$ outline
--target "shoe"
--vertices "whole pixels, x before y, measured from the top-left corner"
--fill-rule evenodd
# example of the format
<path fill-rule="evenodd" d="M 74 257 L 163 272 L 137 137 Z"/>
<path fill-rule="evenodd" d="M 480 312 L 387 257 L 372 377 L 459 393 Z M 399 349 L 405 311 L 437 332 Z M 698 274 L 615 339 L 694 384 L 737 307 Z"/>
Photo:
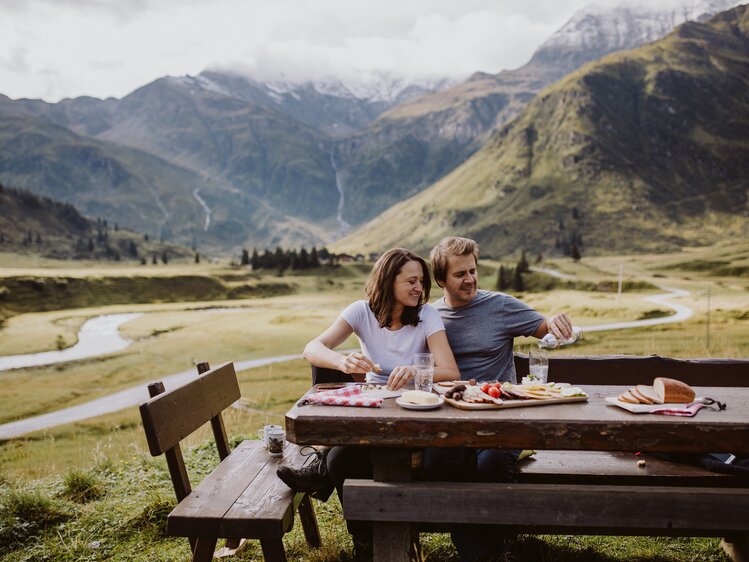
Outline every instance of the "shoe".
<path fill-rule="evenodd" d="M 302 492 L 322 501 L 326 501 L 330 496 L 335 488 L 328 474 L 326 460 L 328 449 L 321 451 L 309 446 L 302 449 L 301 454 L 308 458 L 304 465 L 298 469 L 286 466 L 282 466 L 277 469 L 277 476 L 290 488 L 296 492 Z"/>

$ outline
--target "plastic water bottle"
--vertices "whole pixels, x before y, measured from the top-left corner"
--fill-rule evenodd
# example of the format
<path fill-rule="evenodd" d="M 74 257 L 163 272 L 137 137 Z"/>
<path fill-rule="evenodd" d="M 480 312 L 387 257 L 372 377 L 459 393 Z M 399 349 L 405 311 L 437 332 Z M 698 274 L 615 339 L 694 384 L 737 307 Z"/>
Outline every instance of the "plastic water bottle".
<path fill-rule="evenodd" d="M 568 338 L 558 339 L 550 332 L 545 336 L 539 340 L 537 345 L 541 349 L 554 349 L 575 343 L 582 339 L 583 333 L 581 328 L 573 326 L 572 329 L 572 335 Z"/>

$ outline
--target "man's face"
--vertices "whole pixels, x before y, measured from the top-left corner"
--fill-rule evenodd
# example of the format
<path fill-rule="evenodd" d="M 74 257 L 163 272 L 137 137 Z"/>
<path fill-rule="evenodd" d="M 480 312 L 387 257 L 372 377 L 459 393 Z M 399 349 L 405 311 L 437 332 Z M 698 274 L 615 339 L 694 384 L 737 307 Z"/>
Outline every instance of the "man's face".
<path fill-rule="evenodd" d="M 453 308 L 458 308 L 467 305 L 473 300 L 477 293 L 478 287 L 478 275 L 476 262 L 472 254 L 462 256 L 449 256 L 446 280 L 443 287 L 446 303 Z"/>

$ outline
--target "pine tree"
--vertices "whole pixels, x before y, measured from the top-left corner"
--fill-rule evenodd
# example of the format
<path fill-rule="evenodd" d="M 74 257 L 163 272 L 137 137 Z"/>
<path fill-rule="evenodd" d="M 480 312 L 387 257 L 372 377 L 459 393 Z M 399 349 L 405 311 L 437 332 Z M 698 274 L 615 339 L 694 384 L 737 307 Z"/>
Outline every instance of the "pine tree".
<path fill-rule="evenodd" d="M 526 253 L 524 249 L 521 254 L 521 256 L 520 260 L 517 265 L 516 270 L 517 270 L 521 273 L 527 272 L 529 270 L 529 266 L 528 262 L 526 258 Z"/>
<path fill-rule="evenodd" d="M 310 267 L 309 260 L 309 256 L 305 248 L 302 247 L 299 254 L 299 263 L 298 265 L 299 269 L 307 269 Z"/>
<path fill-rule="evenodd" d="M 194 262 L 195 264 L 199 264 L 200 262 L 200 258 L 198 253 L 196 251 L 194 258 Z"/>
<path fill-rule="evenodd" d="M 515 268 L 513 280 L 513 287 L 514 291 L 519 292 L 524 291 L 524 284 L 523 280 L 522 273 L 519 268 Z"/>
<path fill-rule="evenodd" d="M 313 246 L 310 252 L 309 263 L 310 263 L 310 267 L 315 268 L 319 267 L 320 264 L 318 254 L 316 247 Z"/>
<path fill-rule="evenodd" d="M 250 264 L 250 260 L 248 251 L 244 248 L 242 249 L 240 265 L 245 266 Z"/>
<path fill-rule="evenodd" d="M 137 246 L 133 240 L 130 240 L 128 246 L 128 252 L 132 257 L 136 258 L 138 257 L 138 253 Z"/>
<path fill-rule="evenodd" d="M 154 253 L 152 257 L 152 264 L 155 265 L 158 263 L 157 257 L 158 256 Z"/>
<path fill-rule="evenodd" d="M 167 252 L 163 250 L 161 259 L 164 265 L 168 263 L 168 259 Z"/>
<path fill-rule="evenodd" d="M 251 266 L 253 271 L 258 270 L 260 267 L 260 257 L 258 253 L 256 248 L 253 248 L 253 252 L 250 261 Z"/>
<path fill-rule="evenodd" d="M 507 273 L 508 273 L 502 265 L 499 266 L 497 278 L 496 290 L 503 292 L 507 289 L 509 285 L 509 281 Z"/>
<path fill-rule="evenodd" d="M 573 243 L 570 250 L 570 254 L 574 261 L 578 262 L 581 258 L 580 252 L 578 247 L 577 244 Z"/>

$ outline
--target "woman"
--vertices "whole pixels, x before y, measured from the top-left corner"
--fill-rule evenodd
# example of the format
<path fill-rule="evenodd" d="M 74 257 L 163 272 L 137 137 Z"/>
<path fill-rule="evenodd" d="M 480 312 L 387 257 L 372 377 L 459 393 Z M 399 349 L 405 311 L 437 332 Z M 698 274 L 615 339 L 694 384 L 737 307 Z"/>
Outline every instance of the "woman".
<path fill-rule="evenodd" d="M 357 301 L 348 306 L 331 326 L 305 346 L 304 357 L 315 366 L 340 370 L 368 383 L 386 384 L 389 389 L 399 389 L 412 382 L 415 369 L 411 366 L 414 353 L 432 352 L 434 358 L 434 381 L 459 380 L 460 374 L 448 342 L 443 322 L 438 312 L 428 303 L 431 281 L 426 263 L 422 258 L 403 248 L 394 248 L 383 254 L 376 262 L 365 288 L 368 299 Z M 294 490 L 310 493 L 321 499 L 327 499 L 334 485 L 343 503 L 343 483 L 346 478 L 372 478 L 368 449 L 364 447 L 334 447 L 328 451 L 317 451 L 315 460 L 299 471 L 284 467 L 278 470 L 279 477 Z M 347 525 L 354 538 L 355 560 L 370 560 L 372 552 L 371 523 L 351 520 Z M 354 332 L 360 341 L 361 351 L 345 354 L 333 351 Z"/>
<path fill-rule="evenodd" d="M 413 380 L 414 369 L 411 365 L 414 353 L 431 352 L 435 361 L 434 381 L 459 379 L 459 372 L 448 342 L 444 326 L 439 314 L 428 302 L 431 285 L 430 275 L 425 260 L 405 249 L 395 248 L 388 251 L 377 260 L 365 288 L 368 299 L 357 301 L 348 306 L 331 326 L 305 346 L 304 357 L 314 366 L 336 369 L 370 383 L 386 384 L 389 389 L 399 389 Z M 362 351 L 344 355 L 333 350 L 353 333 L 357 334 Z"/>

